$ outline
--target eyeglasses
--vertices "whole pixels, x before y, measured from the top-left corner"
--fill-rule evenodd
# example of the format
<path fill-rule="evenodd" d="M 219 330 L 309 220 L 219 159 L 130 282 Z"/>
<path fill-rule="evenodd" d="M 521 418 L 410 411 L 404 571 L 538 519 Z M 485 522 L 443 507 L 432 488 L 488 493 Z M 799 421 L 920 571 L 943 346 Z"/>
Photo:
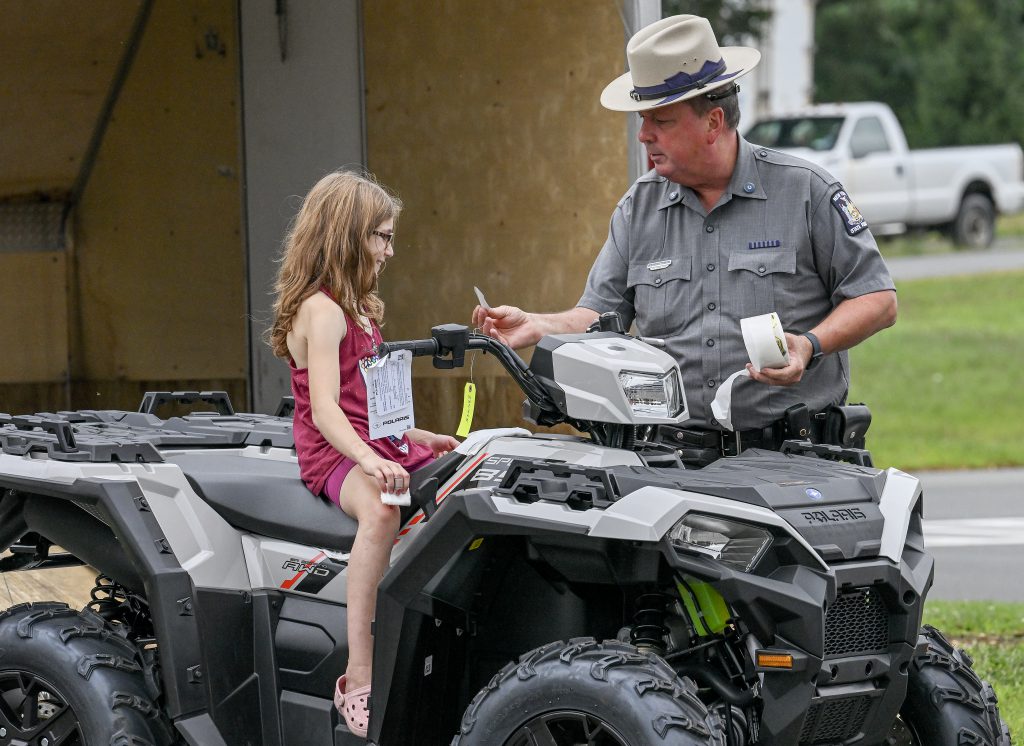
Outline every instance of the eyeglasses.
<path fill-rule="evenodd" d="M 376 230 L 371 231 L 372 234 L 380 237 L 385 240 L 385 246 L 392 245 L 393 247 L 394 237 L 394 232 L 389 233 Z"/>

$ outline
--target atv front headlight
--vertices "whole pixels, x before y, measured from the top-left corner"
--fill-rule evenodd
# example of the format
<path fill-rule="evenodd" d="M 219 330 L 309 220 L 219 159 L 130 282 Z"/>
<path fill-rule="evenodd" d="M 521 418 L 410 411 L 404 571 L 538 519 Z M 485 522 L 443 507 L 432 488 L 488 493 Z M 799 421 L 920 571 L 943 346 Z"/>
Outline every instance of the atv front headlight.
<path fill-rule="evenodd" d="M 633 414 L 648 417 L 672 418 L 679 414 L 683 406 L 681 393 L 682 387 L 678 368 L 663 374 L 657 374 L 627 371 L 623 371 L 618 374 L 618 380 Z"/>
<path fill-rule="evenodd" d="M 767 550 L 772 540 L 771 533 L 764 529 L 714 516 L 691 512 L 678 521 L 669 533 L 669 539 L 677 549 L 709 556 L 735 569 L 746 572 L 753 568 Z"/>

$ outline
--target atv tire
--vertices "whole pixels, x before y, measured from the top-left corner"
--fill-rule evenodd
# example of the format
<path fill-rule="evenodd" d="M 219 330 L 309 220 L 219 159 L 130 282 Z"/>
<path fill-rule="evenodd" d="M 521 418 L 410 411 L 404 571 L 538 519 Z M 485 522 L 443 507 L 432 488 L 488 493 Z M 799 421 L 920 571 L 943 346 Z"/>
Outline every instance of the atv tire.
<path fill-rule="evenodd" d="M 722 746 L 726 741 L 719 716 L 710 713 L 696 695 L 696 686 L 688 679 L 679 679 L 672 668 L 659 657 L 639 652 L 636 647 L 615 641 L 596 642 L 593 638 L 578 638 L 563 642 L 553 642 L 532 651 L 500 670 L 469 704 L 451 746 L 532 746 L 539 743 L 556 746 L 586 743 L 595 746 L 634 746 L 642 743 L 663 746 Z"/>
<path fill-rule="evenodd" d="M 907 698 L 900 712 L 900 718 L 912 736 L 912 743 L 921 746 L 959 746 L 963 744 L 975 744 L 979 746 L 1010 746 L 1011 742 L 1007 725 L 1000 717 L 995 693 L 991 686 L 979 678 L 972 668 L 973 662 L 967 653 L 954 647 L 936 628 L 926 625 L 920 632 L 928 641 L 927 651 L 916 656 L 910 667 Z"/>
<path fill-rule="evenodd" d="M 63 603 L 19 604 L 0 613 L 0 739 L 4 743 L 52 744 L 62 746 L 165 746 L 174 742 L 171 730 L 147 689 L 142 659 L 136 646 L 113 631 L 99 616 L 90 611 L 76 612 Z"/>

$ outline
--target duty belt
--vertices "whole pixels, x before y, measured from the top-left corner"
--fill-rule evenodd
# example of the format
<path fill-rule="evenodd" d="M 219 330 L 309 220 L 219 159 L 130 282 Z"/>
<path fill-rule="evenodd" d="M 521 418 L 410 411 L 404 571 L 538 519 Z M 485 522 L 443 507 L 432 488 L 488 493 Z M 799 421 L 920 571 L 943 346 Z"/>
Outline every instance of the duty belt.
<path fill-rule="evenodd" d="M 784 441 L 791 438 L 804 439 L 809 437 L 816 441 L 820 440 L 823 420 L 818 417 L 811 417 L 809 430 L 802 432 L 790 432 L 790 428 L 785 420 L 779 420 L 764 427 L 731 432 L 711 429 L 689 428 L 674 426 L 663 426 L 659 428 L 658 440 L 679 449 L 707 449 L 715 451 L 720 455 L 734 456 L 749 448 L 761 448 L 771 450 L 778 450 Z"/>

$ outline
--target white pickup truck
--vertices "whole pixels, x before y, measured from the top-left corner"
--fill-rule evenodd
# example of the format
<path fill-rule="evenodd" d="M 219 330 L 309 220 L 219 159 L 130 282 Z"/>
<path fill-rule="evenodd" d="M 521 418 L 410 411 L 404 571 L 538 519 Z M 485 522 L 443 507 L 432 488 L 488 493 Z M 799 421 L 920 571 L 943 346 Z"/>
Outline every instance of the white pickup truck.
<path fill-rule="evenodd" d="M 792 153 L 822 166 L 839 179 L 876 234 L 898 233 L 910 228 L 940 228 L 949 234 L 958 246 L 985 247 L 993 243 L 995 216 L 1024 210 L 1024 155 L 1019 144 L 991 145 L 909 150 L 901 125 L 889 106 L 877 102 L 856 103 L 816 105 L 798 113 L 758 120 L 744 133 L 748 141 Z"/>

